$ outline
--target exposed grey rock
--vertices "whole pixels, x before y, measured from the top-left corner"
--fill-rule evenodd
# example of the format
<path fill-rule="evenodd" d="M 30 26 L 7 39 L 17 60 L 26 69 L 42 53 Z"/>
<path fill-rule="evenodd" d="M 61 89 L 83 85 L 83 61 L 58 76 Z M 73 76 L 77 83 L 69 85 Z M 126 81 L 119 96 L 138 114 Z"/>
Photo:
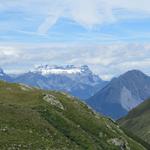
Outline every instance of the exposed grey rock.
<path fill-rule="evenodd" d="M 44 100 L 52 105 L 57 107 L 61 109 L 62 110 L 64 110 L 64 107 L 60 101 L 54 96 L 50 94 L 46 94 L 43 98 L 43 100 Z"/>
<path fill-rule="evenodd" d="M 19 83 L 21 84 L 19 84 L 21 89 L 25 91 L 28 91 L 33 89 L 33 88 L 25 84 Z"/>
<path fill-rule="evenodd" d="M 113 138 L 111 139 L 110 140 L 109 138 L 108 143 L 115 145 L 115 146 L 119 146 L 121 149 L 122 150 L 130 150 L 130 146 L 129 148 L 127 141 L 122 140 L 124 139 Z"/>

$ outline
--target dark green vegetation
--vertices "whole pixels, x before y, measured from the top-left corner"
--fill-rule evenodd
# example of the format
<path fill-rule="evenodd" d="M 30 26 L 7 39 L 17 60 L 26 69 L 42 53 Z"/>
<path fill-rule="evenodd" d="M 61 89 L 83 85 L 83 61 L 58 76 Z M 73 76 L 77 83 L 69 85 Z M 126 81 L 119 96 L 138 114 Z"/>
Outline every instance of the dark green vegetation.
<path fill-rule="evenodd" d="M 149 144 L 134 134 L 130 131 L 129 131 L 126 129 L 122 127 L 121 128 L 126 135 L 127 135 L 138 142 L 139 143 L 143 145 L 143 146 L 149 150 L 150 150 L 150 144 Z"/>
<path fill-rule="evenodd" d="M 150 144 L 150 99 L 146 101 L 141 104 L 137 107 L 131 111 L 129 113 L 127 116 L 119 120 L 118 121 L 119 124 L 124 128 L 130 132 L 131 132 L 137 136 L 142 139 L 146 142 Z"/>
<path fill-rule="evenodd" d="M 0 84 L 0 149 L 3 150 L 69 150 L 132 150 L 144 150 L 145 148 L 140 144 L 136 142 L 130 138 L 121 130 L 117 124 L 110 119 L 101 116 L 95 113 L 83 103 L 76 99 L 64 93 L 57 92 L 53 91 L 45 91 L 38 89 L 28 87 L 23 85 L 15 84 L 9 84 L 1 81 Z"/>

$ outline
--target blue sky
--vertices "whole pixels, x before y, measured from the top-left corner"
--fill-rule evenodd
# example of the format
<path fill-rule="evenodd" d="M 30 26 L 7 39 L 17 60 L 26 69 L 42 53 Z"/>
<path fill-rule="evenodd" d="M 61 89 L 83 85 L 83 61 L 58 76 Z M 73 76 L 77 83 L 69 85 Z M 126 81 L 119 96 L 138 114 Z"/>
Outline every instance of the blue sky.
<path fill-rule="evenodd" d="M 150 60 L 150 8 L 149 10 L 150 0 L 110 0 L 64 0 L 66 1 L 58 0 L 53 1 L 51 0 L 6 0 L 0 0 L 0 66 L 8 72 L 20 72 L 30 70 L 36 65 L 40 64 L 61 65 L 70 64 L 81 65 L 85 64 L 89 65 L 91 69 L 105 79 L 109 79 L 131 69 L 139 69 L 150 75 L 150 68 L 149 70 Z"/>

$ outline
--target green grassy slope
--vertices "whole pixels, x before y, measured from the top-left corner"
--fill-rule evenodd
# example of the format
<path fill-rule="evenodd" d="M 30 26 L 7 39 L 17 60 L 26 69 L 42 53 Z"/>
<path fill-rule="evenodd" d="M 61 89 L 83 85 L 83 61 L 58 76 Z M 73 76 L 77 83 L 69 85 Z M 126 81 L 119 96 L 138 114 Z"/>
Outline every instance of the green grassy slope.
<path fill-rule="evenodd" d="M 139 137 L 140 138 L 149 143 L 150 145 L 150 99 L 141 104 L 137 107 L 131 111 L 129 113 L 127 116 L 119 120 L 118 121 L 119 124 L 127 130 L 128 130 Z"/>
<path fill-rule="evenodd" d="M 57 92 L 53 91 L 45 91 L 17 84 L 11 84 L 0 81 L 0 149 L 3 150 L 69 150 L 120 150 L 121 148 L 125 150 L 144 150 L 145 148 L 130 138 L 120 129 L 118 125 L 111 120 L 103 117 L 95 113 L 83 103 L 76 99 L 64 93 Z"/>

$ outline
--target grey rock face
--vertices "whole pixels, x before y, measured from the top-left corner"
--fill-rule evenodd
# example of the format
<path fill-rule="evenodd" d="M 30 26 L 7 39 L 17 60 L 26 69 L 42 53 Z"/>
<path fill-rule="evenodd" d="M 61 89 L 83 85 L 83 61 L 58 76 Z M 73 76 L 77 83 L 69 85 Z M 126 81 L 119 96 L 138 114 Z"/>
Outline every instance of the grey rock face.
<path fill-rule="evenodd" d="M 128 110 L 129 111 L 145 100 L 150 97 L 150 77 L 141 72 L 137 70 L 131 70 L 133 71 L 129 71 L 122 75 L 117 78 L 112 79 L 109 84 L 92 97 L 86 101 L 90 105 L 99 112 L 101 112 L 105 115 L 109 116 L 115 119 L 117 119 L 127 114 Z"/>
<path fill-rule="evenodd" d="M 64 110 L 64 106 L 62 104 L 55 96 L 48 94 L 47 94 L 43 97 L 43 101 L 44 100 L 49 103 L 53 106 L 55 106 L 61 109 L 62 110 Z"/>

